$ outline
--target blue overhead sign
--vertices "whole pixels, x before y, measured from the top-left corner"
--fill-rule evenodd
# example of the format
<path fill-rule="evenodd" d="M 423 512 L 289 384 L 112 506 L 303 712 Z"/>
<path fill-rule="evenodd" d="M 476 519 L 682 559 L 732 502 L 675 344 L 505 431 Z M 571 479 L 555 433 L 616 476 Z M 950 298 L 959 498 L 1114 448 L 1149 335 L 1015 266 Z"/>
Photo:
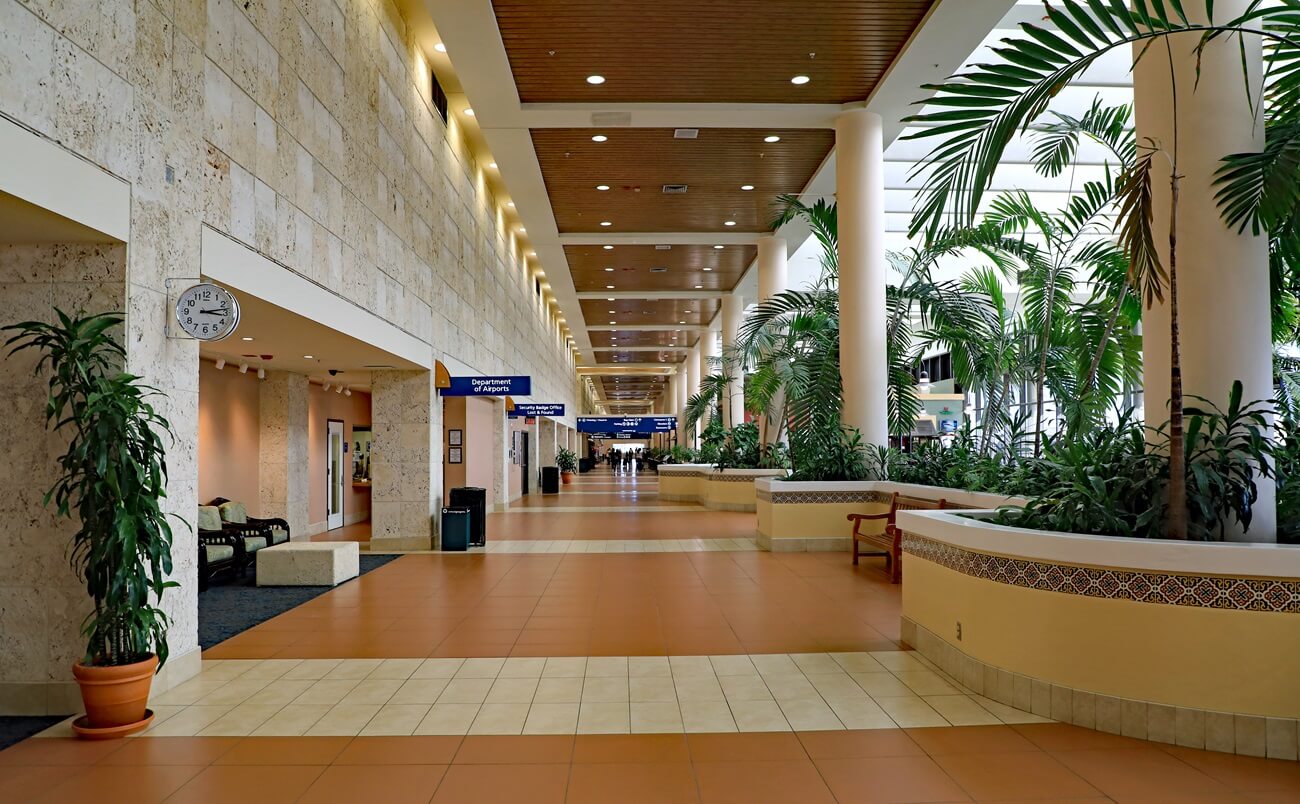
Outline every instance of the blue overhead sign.
<path fill-rule="evenodd" d="M 513 395 L 526 396 L 531 393 L 531 378 L 527 376 L 472 376 L 470 377 L 450 377 L 450 385 L 440 391 L 443 396 L 500 396 Z"/>
<path fill-rule="evenodd" d="M 677 421 L 675 416 L 632 416 L 628 417 L 577 417 L 578 432 L 600 434 L 618 433 L 622 434 L 639 433 L 671 432 L 676 429 Z"/>
<path fill-rule="evenodd" d="M 565 405 L 561 403 L 515 403 L 514 409 L 509 412 L 510 417 L 562 417 L 565 413 Z"/>

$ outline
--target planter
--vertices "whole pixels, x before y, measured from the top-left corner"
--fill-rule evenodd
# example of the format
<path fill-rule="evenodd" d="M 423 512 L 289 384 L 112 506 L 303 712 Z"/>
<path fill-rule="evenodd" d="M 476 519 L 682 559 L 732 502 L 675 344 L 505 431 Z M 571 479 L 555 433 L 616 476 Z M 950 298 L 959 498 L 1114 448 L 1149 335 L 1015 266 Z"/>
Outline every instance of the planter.
<path fill-rule="evenodd" d="M 1042 716 L 1098 730 L 1188 746 L 1250 755 L 1297 759 L 1296 735 L 1300 719 L 1300 547 L 1267 544 L 1186 542 L 1080 535 L 1001 526 L 981 519 L 939 511 L 899 513 L 899 525 L 904 530 L 903 639 L 975 692 Z"/>
<path fill-rule="evenodd" d="M 787 471 L 780 469 L 727 469 L 719 471 L 709 464 L 682 464 L 678 465 L 662 465 L 659 469 L 660 486 L 659 495 L 661 500 L 670 501 L 696 502 L 712 510 L 719 510 L 747 512 L 756 511 L 755 482 L 764 479 L 783 477 Z"/>
<path fill-rule="evenodd" d="M 158 666 L 158 657 L 152 654 L 147 660 L 127 665 L 111 666 L 87 666 L 77 662 L 73 667 L 73 673 L 79 685 L 86 712 L 83 725 L 73 727 L 78 733 L 89 737 L 124 736 L 146 726 L 152 715 L 147 713 L 146 707 L 154 675 Z"/>
<path fill-rule="evenodd" d="M 561 481 L 563 485 L 568 485 L 572 483 L 574 473 L 570 471 L 561 471 Z"/>
<path fill-rule="evenodd" d="M 970 508 L 994 508 L 1001 505 L 1023 503 L 1022 499 L 993 494 L 938 487 L 880 481 L 831 481 L 819 482 L 760 479 L 756 484 L 756 507 L 758 518 L 758 543 L 761 548 L 777 552 L 850 550 L 852 526 L 846 519 L 849 513 L 887 513 L 892 494 L 896 492 L 934 500 L 944 499 L 950 504 Z"/>

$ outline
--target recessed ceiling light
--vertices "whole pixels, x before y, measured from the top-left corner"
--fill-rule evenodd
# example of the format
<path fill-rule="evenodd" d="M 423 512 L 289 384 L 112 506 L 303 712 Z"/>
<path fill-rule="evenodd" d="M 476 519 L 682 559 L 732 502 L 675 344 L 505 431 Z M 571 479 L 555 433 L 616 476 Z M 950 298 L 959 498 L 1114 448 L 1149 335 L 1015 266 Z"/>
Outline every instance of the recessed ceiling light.
<path fill-rule="evenodd" d="M 695 285 L 695 289 L 703 289 L 703 285 Z"/>
<path fill-rule="evenodd" d="M 516 204 L 512 201 L 507 202 L 507 207 L 514 208 Z"/>
<path fill-rule="evenodd" d="M 791 78 L 791 83 L 797 85 L 803 85 L 809 83 L 811 77 L 804 75 L 797 75 Z"/>
<path fill-rule="evenodd" d="M 435 51 L 442 53 L 446 53 L 446 46 L 441 42 L 434 44 Z"/>
<path fill-rule="evenodd" d="M 714 248 L 719 250 L 724 248 L 724 246 L 722 245 L 715 245 Z"/>
<path fill-rule="evenodd" d="M 607 141 L 608 137 L 602 134 L 592 135 L 592 141 L 600 143 Z"/>
<path fill-rule="evenodd" d="M 614 314 L 617 312 L 614 310 L 608 310 L 607 312 L 610 314 Z"/>
<path fill-rule="evenodd" d="M 714 268 L 708 267 L 706 267 L 702 269 L 705 272 L 712 272 Z"/>
<path fill-rule="evenodd" d="M 610 323 L 608 324 L 612 325 L 616 324 L 616 321 L 612 320 L 608 322 Z"/>
<path fill-rule="evenodd" d="M 466 108 L 464 114 L 469 117 L 474 117 L 476 112 L 471 108 Z"/>
<path fill-rule="evenodd" d="M 679 324 L 683 324 L 682 325 L 686 324 L 686 321 L 679 321 Z"/>
<path fill-rule="evenodd" d="M 750 191 L 754 190 L 754 185 L 746 184 L 747 185 L 742 185 L 740 189 L 743 191 Z"/>
<path fill-rule="evenodd" d="M 250 342 L 254 340 L 254 339 L 255 338 L 246 336 L 241 338 L 243 341 Z"/>
<path fill-rule="evenodd" d="M 606 227 L 612 226 L 612 222 L 608 221 L 602 221 L 599 225 Z"/>
<path fill-rule="evenodd" d="M 725 226 L 735 226 L 736 222 L 731 220 L 723 222 Z"/>
<path fill-rule="evenodd" d="M 488 166 L 491 169 L 497 169 L 497 163 L 495 162 L 490 162 Z"/>
<path fill-rule="evenodd" d="M 517 230 L 521 233 L 526 233 L 526 228 L 521 226 Z"/>
<path fill-rule="evenodd" d="M 764 138 L 764 142 L 769 143 L 775 143 L 780 141 L 780 137 L 776 135 L 769 135 Z"/>
<path fill-rule="evenodd" d="M 605 78 L 600 75 L 595 74 L 589 75 L 586 79 L 587 83 L 594 85 L 599 85 L 605 83 Z"/>
<path fill-rule="evenodd" d="M 609 297 L 608 296 L 607 301 L 615 301 L 615 298 L 613 297 Z"/>
<path fill-rule="evenodd" d="M 616 287 L 613 285 L 608 285 L 607 284 L 606 289 L 613 289 Z"/>
<path fill-rule="evenodd" d="M 605 250 L 612 250 L 614 247 L 611 245 L 606 245 L 602 247 Z"/>
<path fill-rule="evenodd" d="M 607 191 L 611 188 L 607 185 L 602 184 L 595 187 L 599 191 Z"/>
<path fill-rule="evenodd" d="M 611 267 L 607 267 L 603 269 L 606 272 L 612 272 L 615 270 Z"/>
<path fill-rule="evenodd" d="M 314 359 L 313 355 L 308 354 L 303 356 L 304 359 Z"/>

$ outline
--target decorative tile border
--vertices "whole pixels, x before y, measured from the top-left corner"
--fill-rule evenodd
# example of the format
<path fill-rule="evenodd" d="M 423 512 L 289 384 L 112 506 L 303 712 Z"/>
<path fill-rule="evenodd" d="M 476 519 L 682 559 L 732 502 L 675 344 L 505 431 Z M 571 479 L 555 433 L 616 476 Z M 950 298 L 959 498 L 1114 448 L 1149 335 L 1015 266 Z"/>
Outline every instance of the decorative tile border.
<path fill-rule="evenodd" d="M 774 504 L 817 504 L 888 503 L 892 497 L 891 493 L 872 491 L 827 491 L 823 492 L 803 491 L 768 491 L 760 488 L 755 490 L 757 499 Z"/>
<path fill-rule="evenodd" d="M 972 551 L 906 532 L 903 537 L 903 551 L 969 576 L 1020 587 L 1093 597 L 1132 600 L 1137 602 L 1212 608 L 1290 613 L 1300 613 L 1300 580 L 1264 579 L 1152 572 L 1109 568 L 1098 568 L 1029 560 Z"/>

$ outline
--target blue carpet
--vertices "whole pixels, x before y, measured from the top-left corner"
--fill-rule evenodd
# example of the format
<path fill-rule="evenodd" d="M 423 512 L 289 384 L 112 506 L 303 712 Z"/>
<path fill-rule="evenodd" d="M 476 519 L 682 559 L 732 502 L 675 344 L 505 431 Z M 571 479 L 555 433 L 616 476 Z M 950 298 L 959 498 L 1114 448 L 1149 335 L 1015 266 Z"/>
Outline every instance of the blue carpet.
<path fill-rule="evenodd" d="M 65 719 L 67 716 L 2 716 L 0 720 L 0 750 L 7 748 Z"/>
<path fill-rule="evenodd" d="M 257 625 L 304 603 L 336 587 L 324 586 L 302 587 L 257 587 L 251 571 L 247 577 L 224 584 L 216 583 L 198 596 L 199 616 L 199 644 L 204 651 Z M 363 574 L 378 568 L 399 557 L 395 555 L 361 555 L 359 571 Z"/>

